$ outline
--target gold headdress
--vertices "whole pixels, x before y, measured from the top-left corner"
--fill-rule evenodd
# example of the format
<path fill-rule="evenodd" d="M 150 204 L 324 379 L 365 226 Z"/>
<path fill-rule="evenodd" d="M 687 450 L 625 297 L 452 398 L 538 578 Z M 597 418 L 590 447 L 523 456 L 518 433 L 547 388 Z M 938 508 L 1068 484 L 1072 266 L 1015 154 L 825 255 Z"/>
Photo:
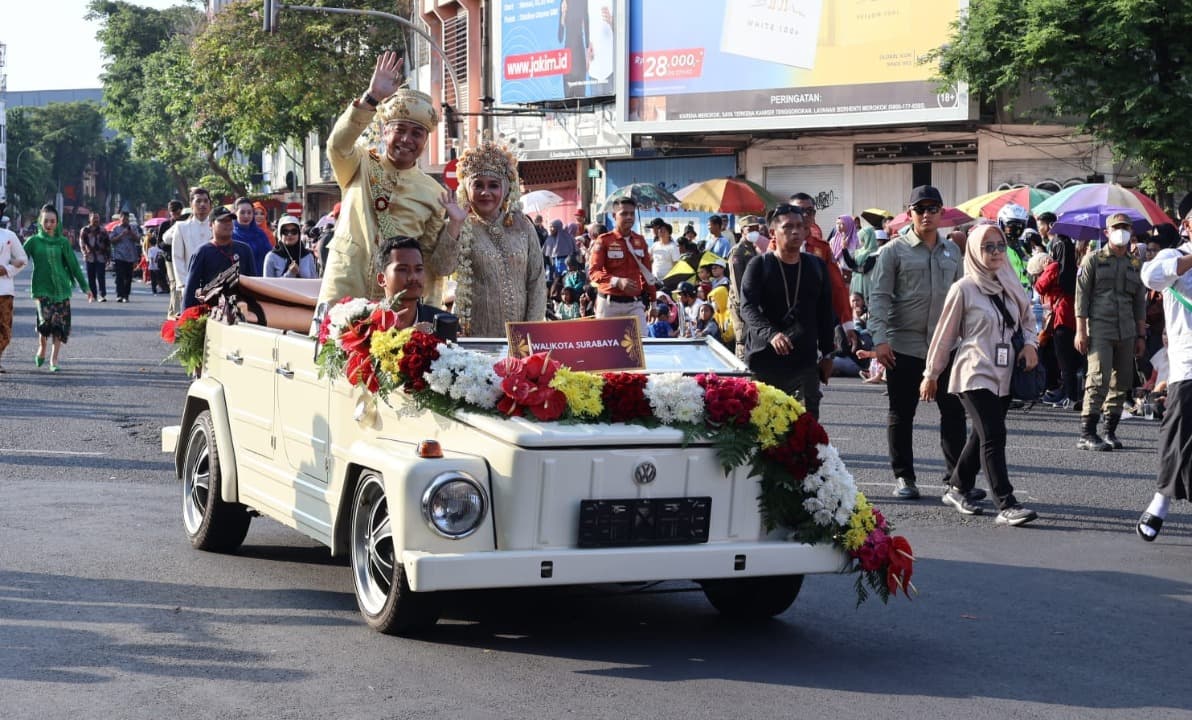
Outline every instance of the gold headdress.
<path fill-rule="evenodd" d="M 457 174 L 460 180 L 457 196 L 458 201 L 462 207 L 468 202 L 467 189 L 469 179 L 478 176 L 483 176 L 499 178 L 506 184 L 506 196 L 501 208 L 501 214 L 506 216 L 505 226 L 510 226 L 512 220 L 508 216 L 510 209 L 517 208 L 521 193 L 517 158 L 508 147 L 486 135 L 478 146 L 465 150 L 460 156 L 457 168 Z"/>
<path fill-rule="evenodd" d="M 402 87 L 390 97 L 380 104 L 377 109 L 377 117 L 382 124 L 394 121 L 408 121 L 422 126 L 429 132 L 433 132 L 438 125 L 439 117 L 431 97 L 425 93 L 405 87 Z"/>

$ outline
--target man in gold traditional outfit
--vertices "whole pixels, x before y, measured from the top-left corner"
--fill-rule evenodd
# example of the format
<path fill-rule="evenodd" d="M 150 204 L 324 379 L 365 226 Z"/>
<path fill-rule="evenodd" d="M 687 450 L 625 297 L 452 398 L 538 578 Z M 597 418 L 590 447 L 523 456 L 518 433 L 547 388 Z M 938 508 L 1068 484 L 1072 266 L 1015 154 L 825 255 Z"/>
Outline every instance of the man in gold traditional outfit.
<path fill-rule="evenodd" d="M 379 56 L 367 91 L 350 105 L 335 124 L 327 145 L 327 153 L 342 194 L 342 209 L 335 231 L 318 300 L 332 304 L 347 296 L 381 299 L 381 288 L 377 285 L 372 261 L 375 250 L 382 240 L 399 235 L 419 239 L 427 269 L 425 301 L 439 305 L 442 286 L 436 267 L 455 264 L 455 259 L 445 257 L 455 243 L 440 243 L 440 238 L 457 239 L 466 215 L 451 194 L 416 166 L 429 136 L 438 123 L 438 114 L 429 95 L 400 86 L 402 61 L 391 51 Z M 381 122 L 384 156 L 357 142 L 375 118 Z"/>

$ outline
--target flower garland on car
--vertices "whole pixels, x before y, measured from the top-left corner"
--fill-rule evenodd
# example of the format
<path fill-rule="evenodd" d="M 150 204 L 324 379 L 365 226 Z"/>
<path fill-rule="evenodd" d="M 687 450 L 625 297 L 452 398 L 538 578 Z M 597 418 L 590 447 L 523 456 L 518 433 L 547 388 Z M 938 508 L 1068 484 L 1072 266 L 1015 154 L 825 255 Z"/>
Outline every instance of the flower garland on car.
<path fill-rule="evenodd" d="M 892 534 L 892 526 L 859 490 L 822 426 L 793 398 L 775 387 L 745 378 L 701 375 L 575 372 L 541 352 L 525 358 L 493 359 L 412 328 L 396 329 L 396 314 L 382 305 L 346 298 L 327 312 L 318 335 L 320 376 L 340 377 L 385 399 L 401 390 L 417 407 L 448 415 L 462 410 L 531 418 L 540 421 L 633 423 L 648 426 L 666 425 L 682 430 L 687 438 L 711 441 L 726 472 L 746 463 L 761 483 L 760 508 L 766 530 L 784 529 L 789 540 L 812 544 L 828 541 L 845 551 L 850 559 L 844 570 L 859 573 L 855 586 L 859 605 L 873 592 L 884 601 L 900 592 L 910 597 L 914 557 L 907 539 Z"/>
<path fill-rule="evenodd" d="M 188 374 L 195 375 L 200 371 L 202 364 L 208 309 L 207 305 L 196 305 L 187 309 L 174 319 L 168 319 L 163 322 L 160 332 L 163 341 L 175 345 L 175 349 L 164 360 L 176 359 Z"/>

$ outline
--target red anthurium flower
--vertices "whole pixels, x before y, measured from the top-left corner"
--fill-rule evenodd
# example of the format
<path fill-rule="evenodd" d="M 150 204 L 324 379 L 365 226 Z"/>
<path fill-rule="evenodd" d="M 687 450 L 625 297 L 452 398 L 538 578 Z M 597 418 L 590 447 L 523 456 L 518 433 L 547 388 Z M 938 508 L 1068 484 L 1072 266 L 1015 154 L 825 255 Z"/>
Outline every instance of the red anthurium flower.
<path fill-rule="evenodd" d="M 886 579 L 887 587 L 892 595 L 896 595 L 900 589 L 909 598 L 909 592 L 913 587 L 911 583 L 914 558 L 910 544 L 904 537 L 896 536 L 890 538 L 890 545 L 889 562 L 886 573 Z"/>

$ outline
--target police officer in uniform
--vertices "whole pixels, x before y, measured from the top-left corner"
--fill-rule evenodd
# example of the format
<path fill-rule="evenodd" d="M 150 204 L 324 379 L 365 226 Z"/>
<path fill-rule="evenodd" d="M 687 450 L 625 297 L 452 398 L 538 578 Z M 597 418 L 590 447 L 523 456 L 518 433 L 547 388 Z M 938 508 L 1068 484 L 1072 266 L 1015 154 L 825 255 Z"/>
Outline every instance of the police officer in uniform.
<path fill-rule="evenodd" d="M 1076 290 L 1076 310 L 1077 326 L 1075 346 L 1079 352 L 1087 354 L 1088 362 L 1081 420 L 1082 434 L 1077 447 L 1084 450 L 1105 451 L 1124 447 L 1115 435 L 1127 395 L 1133 383 L 1135 360 L 1145 350 L 1145 331 L 1146 289 L 1140 277 L 1141 261 L 1129 251 L 1133 224 L 1127 215 L 1118 212 L 1107 219 L 1108 244 L 1099 251 L 1087 253 L 1081 263 Z M 1097 434 L 1101 414 L 1105 415 L 1105 438 Z"/>
<path fill-rule="evenodd" d="M 645 294 L 653 298 L 658 282 L 651 270 L 652 259 L 645 238 L 632 230 L 636 214 L 636 203 L 630 198 L 621 198 L 614 203 L 615 229 L 597 237 L 591 246 L 588 273 L 590 282 L 597 288 L 595 314 L 597 318 L 625 316 L 639 317 L 639 332 L 643 332 L 646 325 L 645 308 L 640 298 Z"/>

